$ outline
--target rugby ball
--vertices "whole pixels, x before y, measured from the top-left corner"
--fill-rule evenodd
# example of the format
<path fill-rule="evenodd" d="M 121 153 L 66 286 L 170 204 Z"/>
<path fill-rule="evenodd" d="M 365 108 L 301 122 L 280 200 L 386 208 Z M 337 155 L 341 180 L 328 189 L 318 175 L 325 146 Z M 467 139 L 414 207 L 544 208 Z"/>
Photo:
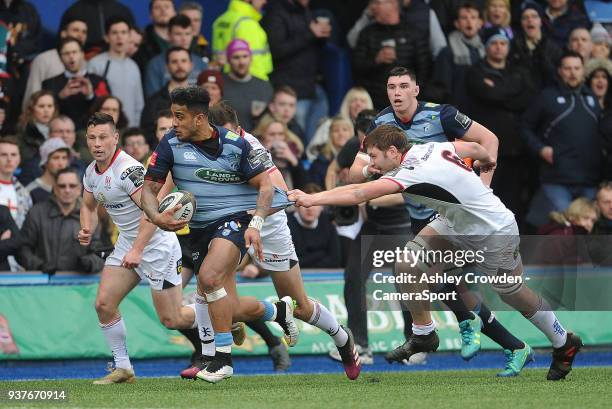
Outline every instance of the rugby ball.
<path fill-rule="evenodd" d="M 178 205 L 183 205 L 180 209 L 174 213 L 174 220 L 185 220 L 190 221 L 192 218 L 196 208 L 196 202 L 193 194 L 187 191 L 179 190 L 179 191 L 171 193 L 163 198 L 159 206 L 159 212 L 161 213 L 169 208 L 173 208 Z"/>

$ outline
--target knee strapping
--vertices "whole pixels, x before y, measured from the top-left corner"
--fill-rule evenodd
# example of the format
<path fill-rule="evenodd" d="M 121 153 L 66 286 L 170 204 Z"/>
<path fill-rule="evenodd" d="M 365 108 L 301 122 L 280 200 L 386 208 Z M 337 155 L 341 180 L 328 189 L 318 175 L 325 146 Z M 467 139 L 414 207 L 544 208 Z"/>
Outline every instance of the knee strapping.
<path fill-rule="evenodd" d="M 416 236 L 414 239 L 407 242 L 405 246 L 411 255 L 416 256 L 416 264 L 413 259 L 413 261 L 415 268 L 422 272 L 426 272 L 433 267 L 433 264 L 429 263 L 427 253 L 430 249 L 428 243 L 420 237 Z"/>
<path fill-rule="evenodd" d="M 523 285 L 522 281 L 514 283 L 492 283 L 492 289 L 496 292 L 501 296 L 509 296 L 518 293 L 521 289 Z"/>
<path fill-rule="evenodd" d="M 227 296 L 227 294 L 226 290 L 222 287 L 219 289 L 209 293 L 205 293 L 205 296 L 208 303 L 214 302 L 223 298 Z"/>

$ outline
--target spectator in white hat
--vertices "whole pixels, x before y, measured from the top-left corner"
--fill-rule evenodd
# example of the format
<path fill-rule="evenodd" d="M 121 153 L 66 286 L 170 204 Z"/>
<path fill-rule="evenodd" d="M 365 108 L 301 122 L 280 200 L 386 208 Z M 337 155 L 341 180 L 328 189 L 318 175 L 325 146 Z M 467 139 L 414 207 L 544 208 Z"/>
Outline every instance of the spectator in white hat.
<path fill-rule="evenodd" d="M 34 204 L 46 200 L 51 194 L 57 173 L 68 166 L 70 162 L 70 147 L 60 138 L 50 138 L 42 144 L 39 151 L 41 159 L 40 162 L 40 167 L 43 168 L 43 174 L 34 180 L 26 186 L 26 190 L 29 192 Z"/>

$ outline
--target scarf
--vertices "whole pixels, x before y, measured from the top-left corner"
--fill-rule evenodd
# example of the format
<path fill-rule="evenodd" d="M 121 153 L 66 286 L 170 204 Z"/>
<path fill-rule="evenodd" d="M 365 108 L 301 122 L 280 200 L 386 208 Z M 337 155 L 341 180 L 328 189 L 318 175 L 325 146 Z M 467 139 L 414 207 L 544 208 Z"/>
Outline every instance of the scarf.
<path fill-rule="evenodd" d="M 478 34 L 471 39 L 467 39 L 460 31 L 453 31 L 448 38 L 450 47 L 453 54 L 453 62 L 457 65 L 472 65 L 470 51 L 468 46 L 476 49 L 481 59 L 485 56 L 485 48 Z"/>

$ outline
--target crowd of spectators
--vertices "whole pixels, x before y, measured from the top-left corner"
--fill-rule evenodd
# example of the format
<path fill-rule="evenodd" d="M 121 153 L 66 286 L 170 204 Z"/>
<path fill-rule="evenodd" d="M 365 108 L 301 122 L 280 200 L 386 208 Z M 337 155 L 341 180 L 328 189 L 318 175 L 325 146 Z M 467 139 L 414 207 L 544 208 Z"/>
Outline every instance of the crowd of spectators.
<path fill-rule="evenodd" d="M 421 100 L 452 105 L 496 134 L 499 141 L 498 164 L 491 187 L 504 204 L 514 212 L 524 233 L 568 235 L 612 233 L 612 165 L 612 95 L 611 26 L 588 20 L 582 0 L 364 0 L 348 3 L 338 0 L 230 0 L 226 11 L 213 19 L 211 40 L 202 35 L 204 9 L 199 1 L 150 0 L 148 26 L 137 27 L 130 8 L 115 0 L 77 0 L 63 13 L 54 48 L 41 49 L 42 21 L 35 7 L 26 0 L 6 0 L 0 4 L 1 30 L 6 30 L 0 49 L 0 113 L 0 269 L 98 273 L 104 261 L 99 255 L 113 246 L 113 227 L 101 209 L 101 226 L 90 246 L 81 249 L 77 241 L 82 173 L 90 160 L 84 129 L 88 116 L 99 110 L 113 116 L 121 133 L 122 149 L 144 164 L 172 123 L 169 93 L 178 86 L 197 85 L 207 89 L 213 104 L 224 101 L 236 110 L 242 129 L 255 135 L 270 152 L 288 187 L 313 192 L 351 182 L 348 170 L 374 115 L 389 105 L 385 75 L 395 66 L 405 66 L 417 74 Z M 351 208 L 296 210 L 288 218 L 302 267 L 361 269 L 360 260 L 346 257 L 360 251 L 359 234 L 397 234 L 410 222 L 405 207 L 395 199 Z M 337 86 L 327 74 L 331 65 L 339 63 L 340 55 L 348 55 L 352 80 L 337 105 L 331 100 Z M 359 294 L 363 287 L 348 288 Z"/>

